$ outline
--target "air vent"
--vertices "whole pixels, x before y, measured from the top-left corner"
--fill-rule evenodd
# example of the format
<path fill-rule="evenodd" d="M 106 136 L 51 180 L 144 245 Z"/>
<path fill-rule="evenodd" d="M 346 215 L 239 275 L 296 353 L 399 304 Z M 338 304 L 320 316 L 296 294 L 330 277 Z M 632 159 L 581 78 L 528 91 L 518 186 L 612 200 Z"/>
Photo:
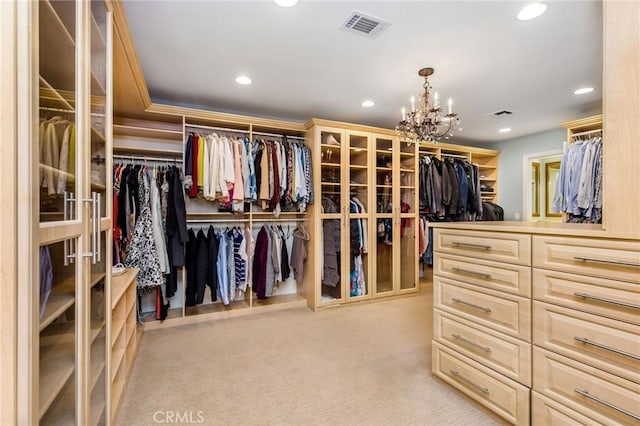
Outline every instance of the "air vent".
<path fill-rule="evenodd" d="M 511 111 L 505 110 L 502 110 L 487 114 L 489 116 L 500 117 L 512 115 L 514 113 Z"/>
<path fill-rule="evenodd" d="M 341 28 L 348 31 L 371 38 L 375 38 L 388 28 L 391 24 L 382 20 L 363 13 L 358 11 L 353 11 L 345 22 Z"/>

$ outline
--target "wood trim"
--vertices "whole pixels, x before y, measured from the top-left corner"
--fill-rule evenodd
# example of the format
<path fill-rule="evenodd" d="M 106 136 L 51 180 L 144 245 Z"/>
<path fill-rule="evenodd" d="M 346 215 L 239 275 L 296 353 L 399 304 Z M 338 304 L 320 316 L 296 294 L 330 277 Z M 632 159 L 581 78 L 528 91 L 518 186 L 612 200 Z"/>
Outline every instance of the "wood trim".
<path fill-rule="evenodd" d="M 147 108 L 152 104 L 142 69 L 139 60 L 129 27 L 123 4 L 121 1 L 110 1 L 109 4 L 111 5 L 113 14 L 114 36 L 118 38 L 124 47 L 124 54 L 127 59 L 128 64 L 135 81 L 135 85 L 143 105 Z"/>
<path fill-rule="evenodd" d="M 604 10 L 604 71 L 603 75 L 604 93 L 603 109 L 605 118 L 604 124 L 605 142 L 603 146 L 604 153 L 603 202 L 603 227 L 607 232 L 624 233 L 631 237 L 640 237 L 640 222 L 637 215 L 640 210 L 640 192 L 635 187 L 638 181 L 636 171 L 640 157 L 640 146 L 638 139 L 640 132 L 640 99 L 637 95 L 640 91 L 640 75 L 637 70 L 640 59 L 640 32 L 637 27 L 640 16 L 640 1 L 614 1 L 608 0 L 603 2 Z"/>
<path fill-rule="evenodd" d="M 275 129 L 295 132 L 301 134 L 305 132 L 305 127 L 303 123 L 299 123 L 287 121 L 256 117 L 227 113 L 177 106 L 155 103 L 151 103 L 146 112 L 159 114 L 185 116 L 187 119 L 198 119 L 229 124 L 244 125 L 251 125 L 255 128 L 266 129 Z"/>
<path fill-rule="evenodd" d="M 17 383 L 17 424 L 37 424 L 39 417 L 39 398 L 38 394 L 39 370 L 39 326 L 38 322 L 39 302 L 37 287 L 33 285 L 38 277 L 39 254 L 37 237 L 39 207 L 36 194 L 39 194 L 38 181 L 38 169 L 30 167 L 18 167 L 16 171 L 16 182 L 20 182 L 20 189 L 17 193 L 17 234 L 21 237 L 16 241 L 18 266 L 16 282 L 25 284 L 18 286 L 17 307 L 17 375 L 20 379 Z M 31 142 L 38 140 L 38 96 L 39 92 L 38 57 L 38 2 L 16 2 L 16 39 L 17 57 L 16 76 L 18 97 L 16 105 L 18 142 L 17 147 L 17 164 L 30 165 L 38 163 L 38 155 L 37 144 Z"/>
<path fill-rule="evenodd" d="M 599 114 L 594 116 L 576 120 L 565 122 L 560 125 L 563 127 L 572 130 L 576 131 L 593 129 L 598 127 L 594 127 L 602 124 L 603 120 L 603 115 Z"/>
<path fill-rule="evenodd" d="M 0 64 L 0 91 L 3 95 L 0 99 L 0 140 L 5 141 L 0 146 L 0 156 L 4 159 L 3 166 L 0 170 L 0 207 L 2 211 L 3 225 L 0 229 L 0 239 L 4 242 L 0 246 L 0 283 L 0 304 L 3 308 L 0 311 L 0 386 L 3 395 L 0 399 L 0 424 L 17 424 L 17 302 L 18 262 L 17 251 L 18 247 L 17 232 L 18 219 L 17 198 L 17 147 L 17 116 L 16 105 L 17 101 L 16 68 L 17 53 L 16 44 L 16 2 L 0 2 L 0 57 L 3 58 Z"/>

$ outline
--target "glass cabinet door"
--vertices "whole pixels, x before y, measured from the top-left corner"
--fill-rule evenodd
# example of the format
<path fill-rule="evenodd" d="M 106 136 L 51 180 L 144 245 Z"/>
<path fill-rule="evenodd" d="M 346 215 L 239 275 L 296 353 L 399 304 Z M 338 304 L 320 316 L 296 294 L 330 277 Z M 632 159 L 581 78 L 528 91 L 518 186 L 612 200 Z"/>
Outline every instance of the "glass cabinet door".
<path fill-rule="evenodd" d="M 375 148 L 376 200 L 375 230 L 376 260 L 376 273 L 375 294 L 391 294 L 394 289 L 394 260 L 393 249 L 394 245 L 393 226 L 394 221 L 393 212 L 393 157 L 393 139 L 387 138 L 375 137 L 374 144 Z"/>
<path fill-rule="evenodd" d="M 330 303 L 343 298 L 342 255 L 342 211 L 343 203 L 342 168 L 342 152 L 343 132 L 320 131 L 320 152 L 321 160 L 320 173 L 321 187 L 322 257 L 321 286 L 320 303 Z"/>
<path fill-rule="evenodd" d="M 40 424 L 76 424 L 76 419 L 76 339 L 79 325 L 76 320 L 76 286 L 78 274 L 77 261 L 65 259 L 68 248 L 64 245 L 69 244 L 77 245 L 76 238 L 44 246 L 39 248 L 39 269 L 40 273 L 39 298 L 39 355 L 38 396 L 37 418 Z"/>
<path fill-rule="evenodd" d="M 368 254 L 370 241 L 368 213 L 370 209 L 369 200 L 369 135 L 348 133 L 348 139 L 349 143 L 348 148 L 348 186 L 349 190 L 348 199 L 348 230 L 347 251 L 349 258 L 348 267 L 349 285 L 347 292 L 348 298 L 357 298 L 370 295 L 369 288 L 369 258 Z"/>
<path fill-rule="evenodd" d="M 108 65 L 110 61 L 111 16 L 103 0 L 92 0 L 90 4 L 90 86 L 91 95 L 90 102 L 90 162 L 88 178 L 90 185 L 93 208 L 91 232 L 92 248 L 96 255 L 90 259 L 91 271 L 87 304 L 90 310 L 89 321 L 90 326 L 89 341 L 89 362 L 88 387 L 90 400 L 88 406 L 88 417 L 92 425 L 106 424 L 106 402 L 107 390 L 106 365 L 107 337 L 106 328 L 107 308 L 111 306 L 106 301 L 106 269 L 110 267 L 112 261 L 107 258 L 108 248 L 107 232 L 102 230 L 102 218 L 109 216 L 109 210 L 107 192 L 107 182 L 111 180 L 112 172 L 106 168 L 112 162 L 107 160 L 111 153 L 111 147 L 109 130 L 111 110 L 110 94 L 111 86 L 108 79 L 111 72 Z"/>
<path fill-rule="evenodd" d="M 39 107 L 38 152 L 40 222 L 76 220 L 77 202 L 76 203 L 78 167 L 79 163 L 76 154 L 76 103 L 76 50 L 77 44 L 76 21 L 76 3 L 71 1 L 53 0 L 43 0 L 38 2 L 39 12 L 39 70 Z"/>
<path fill-rule="evenodd" d="M 399 142 L 399 180 L 400 198 L 399 215 L 400 283 L 400 291 L 405 290 L 415 289 L 417 285 L 417 225 L 416 212 L 418 208 L 417 185 L 417 149 L 415 144 L 408 145 L 406 142 Z"/>

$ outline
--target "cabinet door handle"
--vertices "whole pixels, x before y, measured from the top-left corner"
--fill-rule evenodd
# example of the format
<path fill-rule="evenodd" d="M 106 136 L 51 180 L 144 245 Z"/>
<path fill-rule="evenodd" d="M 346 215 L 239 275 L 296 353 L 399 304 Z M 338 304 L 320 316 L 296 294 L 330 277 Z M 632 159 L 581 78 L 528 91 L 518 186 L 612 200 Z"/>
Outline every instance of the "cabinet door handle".
<path fill-rule="evenodd" d="M 573 389 L 575 392 L 581 395 L 598 403 L 606 406 L 635 419 L 640 421 L 640 416 L 625 409 L 616 406 L 602 399 L 597 397 L 590 394 L 588 390 Z"/>
<path fill-rule="evenodd" d="M 481 345 L 465 338 L 459 335 L 454 333 L 452 336 L 453 338 L 461 341 L 477 348 L 489 353 L 492 351 L 490 347 Z"/>
<path fill-rule="evenodd" d="M 477 248 L 479 249 L 488 250 L 492 248 L 490 245 L 476 244 L 472 243 L 468 243 L 462 242 L 454 241 L 451 243 L 453 246 L 462 247 Z"/>
<path fill-rule="evenodd" d="M 457 298 L 452 298 L 452 301 L 458 303 L 483 311 L 487 313 L 491 313 L 492 312 L 491 308 L 487 307 L 483 307 Z"/>
<path fill-rule="evenodd" d="M 611 304 L 630 308 L 635 309 L 640 309 L 640 305 L 635 304 L 616 300 L 612 299 L 605 298 L 584 293 L 575 292 L 573 296 L 579 297 L 590 300 Z"/>
<path fill-rule="evenodd" d="M 450 373 L 457 378 L 476 388 L 486 394 L 489 394 L 489 389 L 486 387 L 477 384 L 471 380 L 463 376 L 456 370 L 450 370 Z"/>
<path fill-rule="evenodd" d="M 492 276 L 491 274 L 487 273 L 479 272 L 461 268 L 456 267 L 452 267 L 452 270 L 455 272 L 471 275 L 474 275 L 479 276 L 485 278 L 491 278 Z"/>
<path fill-rule="evenodd" d="M 628 266 L 633 267 L 640 268 L 640 263 L 633 262 L 627 261 L 623 261 L 609 260 L 593 258 L 580 256 L 574 256 L 573 259 L 578 261 L 589 262 L 609 264 L 624 266 Z"/>
<path fill-rule="evenodd" d="M 97 239 L 97 263 L 101 262 L 102 251 L 101 222 L 101 194 L 96 192 L 96 204 L 97 202 L 96 211 L 96 217 L 97 223 L 96 227 Z"/>
<path fill-rule="evenodd" d="M 585 337 L 574 336 L 574 340 L 596 347 L 618 354 L 626 356 L 636 360 L 640 360 L 640 356 L 612 347 L 593 341 Z"/>
<path fill-rule="evenodd" d="M 66 191 L 64 192 L 63 211 L 63 221 L 71 220 L 73 215 L 73 209 L 71 207 L 75 201 L 74 193 L 71 193 Z M 68 239 L 63 241 L 64 256 L 63 261 L 64 266 L 69 266 L 69 264 L 74 263 L 76 255 L 73 245 L 73 239 Z"/>

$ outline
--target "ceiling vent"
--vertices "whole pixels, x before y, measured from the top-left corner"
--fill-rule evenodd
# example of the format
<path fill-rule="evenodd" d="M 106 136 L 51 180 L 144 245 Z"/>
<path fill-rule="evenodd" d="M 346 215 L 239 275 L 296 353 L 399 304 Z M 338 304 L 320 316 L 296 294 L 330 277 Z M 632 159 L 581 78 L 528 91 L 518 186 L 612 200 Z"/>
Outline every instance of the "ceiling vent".
<path fill-rule="evenodd" d="M 509 116 L 513 114 L 513 112 L 511 111 L 505 110 L 502 110 L 498 111 L 487 114 L 488 116 L 499 117 L 497 118 Z"/>
<path fill-rule="evenodd" d="M 353 11 L 342 26 L 341 28 L 348 31 L 371 38 L 375 38 L 388 28 L 391 24 L 382 20 L 363 13 L 358 11 Z"/>

